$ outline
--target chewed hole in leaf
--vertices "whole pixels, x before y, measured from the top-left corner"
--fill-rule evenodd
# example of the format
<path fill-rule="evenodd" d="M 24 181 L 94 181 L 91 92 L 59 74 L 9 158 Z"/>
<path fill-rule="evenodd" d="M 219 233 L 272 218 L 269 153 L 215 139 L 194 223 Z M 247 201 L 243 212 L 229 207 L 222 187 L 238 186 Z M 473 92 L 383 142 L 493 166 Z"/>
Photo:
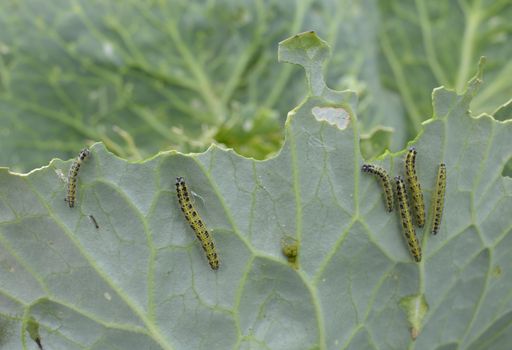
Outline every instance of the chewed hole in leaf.
<path fill-rule="evenodd" d="M 384 152 L 385 149 L 390 149 L 392 137 L 394 132 L 392 128 L 381 127 L 365 135 L 361 135 L 360 142 L 360 146 L 362 154 L 365 159 L 370 159 L 375 158 Z"/>
<path fill-rule="evenodd" d="M 325 121 L 334 126 L 336 126 L 340 129 L 345 129 L 348 127 L 350 120 L 350 116 L 348 112 L 344 108 L 338 107 L 322 107 L 316 106 L 312 108 L 312 113 L 318 121 Z"/>

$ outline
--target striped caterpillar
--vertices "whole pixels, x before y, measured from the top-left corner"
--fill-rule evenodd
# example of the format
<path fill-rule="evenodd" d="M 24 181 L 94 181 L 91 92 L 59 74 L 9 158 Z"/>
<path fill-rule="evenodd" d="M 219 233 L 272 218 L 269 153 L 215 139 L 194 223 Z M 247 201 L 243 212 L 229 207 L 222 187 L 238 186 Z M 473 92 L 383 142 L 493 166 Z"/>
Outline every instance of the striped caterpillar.
<path fill-rule="evenodd" d="M 443 212 L 445 195 L 446 185 L 446 166 L 443 162 L 439 166 L 436 184 L 432 200 L 433 205 L 432 224 L 432 234 L 436 235 L 439 232 Z"/>
<path fill-rule="evenodd" d="M 405 173 L 407 182 L 411 192 L 412 201 L 414 209 L 415 219 L 416 223 L 418 227 L 423 227 L 425 223 L 425 212 L 424 201 L 422 192 L 420 184 L 417 176 L 415 163 L 417 151 L 414 147 L 411 147 L 406 155 L 405 164 Z"/>
<path fill-rule="evenodd" d="M 183 177 L 177 177 L 176 182 L 176 188 L 178 199 L 181 209 L 199 241 L 201 242 L 203 250 L 204 250 L 210 266 L 213 270 L 217 270 L 219 267 L 219 262 L 216 250 L 215 245 L 207 229 L 195 208 L 194 207 L 190 199 L 189 193 Z"/>
<path fill-rule="evenodd" d="M 73 208 L 75 204 L 76 198 L 77 180 L 79 171 L 82 163 L 90 154 L 89 148 L 83 148 L 80 152 L 78 157 L 74 161 L 69 169 L 67 183 L 68 181 L 67 195 L 65 199 L 64 199 L 68 204 L 70 208 Z"/>
<path fill-rule="evenodd" d="M 398 203 L 399 213 L 404 235 L 407 241 L 408 246 L 411 254 L 416 262 L 420 262 L 422 257 L 421 249 L 415 231 L 410 213 L 407 197 L 406 189 L 405 184 L 401 176 L 395 177 L 396 185 L 396 192 Z"/>
<path fill-rule="evenodd" d="M 377 176 L 379 180 L 384 191 L 386 203 L 386 210 L 390 213 L 393 209 L 393 194 L 391 182 L 390 177 L 385 169 L 381 167 L 374 165 L 368 164 L 364 164 L 361 169 L 364 172 L 372 174 Z"/>

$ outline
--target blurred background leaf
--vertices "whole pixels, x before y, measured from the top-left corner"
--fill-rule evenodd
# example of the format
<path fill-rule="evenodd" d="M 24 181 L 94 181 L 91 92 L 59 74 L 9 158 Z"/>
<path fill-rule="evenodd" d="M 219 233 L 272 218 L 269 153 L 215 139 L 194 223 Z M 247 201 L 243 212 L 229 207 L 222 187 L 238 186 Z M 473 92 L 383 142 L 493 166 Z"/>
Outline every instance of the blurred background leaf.
<path fill-rule="evenodd" d="M 442 85 L 461 93 L 469 80 L 474 74 L 474 64 L 482 55 L 487 57 L 485 68 L 485 83 L 478 95 L 472 102 L 472 112 L 477 115 L 485 112 L 490 113 L 509 99 L 512 88 L 512 62 L 510 58 L 512 51 L 510 39 L 512 31 L 512 3 L 508 0 L 469 0 L 433 2 L 420 0 L 406 2 L 393 0 L 379 2 L 379 12 L 383 20 L 379 36 L 382 50 L 386 63 L 380 72 L 385 86 L 395 91 L 399 94 L 409 120 L 410 133 L 417 132 L 420 123 L 432 114 L 431 89 Z"/>
<path fill-rule="evenodd" d="M 297 67 L 279 67 L 275 53 L 278 41 L 298 32 L 315 29 L 332 48 L 332 59 L 325 69 L 329 86 L 336 89 L 352 89 L 359 94 L 358 116 L 364 134 L 370 135 L 377 130 L 389 130 L 392 134 L 377 133 L 363 149 L 365 157 L 374 157 L 388 148 L 396 151 L 415 135 L 420 123 L 431 115 L 431 89 L 441 84 L 461 90 L 474 71 L 474 64 L 480 55 L 487 55 L 486 75 L 490 79 L 472 105 L 476 113 L 492 111 L 509 99 L 512 45 L 506 45 L 510 36 L 512 7 L 508 1 L 478 2 L 467 3 L 462 1 L 432 2 L 364 1 L 200 1 L 156 0 L 116 2 L 103 0 L 69 1 L 8 0 L 0 3 L 0 165 L 23 171 L 45 164 L 53 157 L 71 158 L 86 144 L 101 140 L 113 152 L 128 159 L 143 159 L 161 150 L 176 149 L 184 152 L 205 150 L 212 142 L 222 143 L 244 155 L 261 159 L 278 150 L 282 142 L 285 116 L 306 94 L 302 75 Z"/>

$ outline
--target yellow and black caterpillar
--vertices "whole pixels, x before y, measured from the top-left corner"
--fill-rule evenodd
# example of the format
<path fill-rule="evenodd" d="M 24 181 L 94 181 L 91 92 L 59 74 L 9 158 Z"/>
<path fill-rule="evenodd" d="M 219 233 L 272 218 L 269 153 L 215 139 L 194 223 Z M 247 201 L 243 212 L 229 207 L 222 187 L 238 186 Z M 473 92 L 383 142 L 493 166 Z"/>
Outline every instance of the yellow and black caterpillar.
<path fill-rule="evenodd" d="M 64 199 L 68 204 L 70 208 L 73 208 L 76 200 L 77 179 L 79 171 L 82 163 L 90 154 L 89 148 L 85 148 L 80 151 L 79 155 L 72 164 L 69 170 L 68 175 L 67 184 L 68 182 L 67 195 L 65 199 Z"/>
<path fill-rule="evenodd" d="M 386 210 L 390 213 L 393 209 L 393 194 L 390 176 L 389 176 L 387 172 L 384 168 L 374 165 L 368 164 L 364 164 L 361 169 L 364 172 L 372 174 L 377 176 L 380 181 L 382 187 L 384 191 L 386 203 Z"/>
<path fill-rule="evenodd" d="M 194 232 L 201 243 L 204 250 L 210 266 L 213 270 L 217 270 L 219 267 L 219 261 L 214 243 L 204 223 L 191 202 L 188 190 L 183 177 L 177 177 L 176 182 L 176 188 L 178 199 L 181 209 Z"/>
<path fill-rule="evenodd" d="M 410 188 L 416 223 L 418 227 L 423 227 L 425 223 L 425 212 L 424 201 L 420 183 L 419 182 L 416 171 L 416 156 L 417 152 L 415 148 L 411 147 L 406 155 L 405 164 L 405 173 L 407 182 Z"/>
<path fill-rule="evenodd" d="M 432 206 L 433 210 L 432 219 L 432 234 L 436 235 L 439 232 L 443 212 L 445 195 L 446 185 L 446 166 L 443 162 L 439 166 L 436 184 L 432 200 L 433 205 Z"/>
<path fill-rule="evenodd" d="M 406 186 L 401 176 L 395 177 L 396 185 L 396 193 L 398 202 L 398 206 L 400 217 L 401 222 L 404 234 L 411 254 L 416 262 L 420 262 L 422 257 L 420 245 L 416 235 L 411 216 L 407 199 Z"/>

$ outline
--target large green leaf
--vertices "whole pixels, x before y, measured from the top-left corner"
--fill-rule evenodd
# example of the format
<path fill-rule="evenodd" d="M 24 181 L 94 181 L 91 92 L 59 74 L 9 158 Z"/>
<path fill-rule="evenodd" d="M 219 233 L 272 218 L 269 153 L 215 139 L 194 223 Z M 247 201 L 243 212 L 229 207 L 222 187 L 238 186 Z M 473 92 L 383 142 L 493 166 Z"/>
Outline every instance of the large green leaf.
<path fill-rule="evenodd" d="M 512 133 L 511 121 L 499 122 L 488 116 L 470 117 L 468 107 L 482 77 L 478 74 L 462 96 L 441 88 L 434 91 L 434 114 L 414 143 L 418 151 L 418 169 L 427 205 L 430 199 L 438 163 L 444 160 L 448 170 L 446 205 L 440 233 L 433 237 L 426 230 L 418 230 L 425 258 L 418 264 L 413 262 L 406 249 L 396 213 L 386 213 L 377 181 L 359 172 L 362 164 L 354 93 L 328 90 L 321 74 L 329 47 L 313 33 L 304 33 L 280 43 L 280 59 L 304 66 L 311 95 L 288 115 L 285 144 L 277 156 L 264 161 L 251 160 L 213 145 L 206 153 L 187 155 L 167 151 L 145 162 L 129 163 L 110 154 L 102 144 L 95 144 L 80 171 L 77 208 L 69 209 L 63 199 L 66 189 L 60 173 L 66 173 L 72 161 L 53 160 L 50 165 L 25 175 L 0 171 L 0 313 L 2 349 L 37 349 L 37 338 L 46 349 L 423 349 L 504 349 L 511 342 L 512 300 L 512 257 L 509 253 L 512 236 L 512 179 L 500 175 L 512 152 L 509 144 Z M 173 179 L 183 175 L 194 194 L 194 202 L 214 236 L 221 263 L 220 270 L 212 272 L 177 203 Z M 299 243 L 298 269 L 291 267 L 281 252 L 281 243 L 290 237 Z M 402 152 L 387 155 L 377 162 L 396 174 L 403 173 Z M 100 226 L 97 230 L 87 215 L 93 215 Z"/>

